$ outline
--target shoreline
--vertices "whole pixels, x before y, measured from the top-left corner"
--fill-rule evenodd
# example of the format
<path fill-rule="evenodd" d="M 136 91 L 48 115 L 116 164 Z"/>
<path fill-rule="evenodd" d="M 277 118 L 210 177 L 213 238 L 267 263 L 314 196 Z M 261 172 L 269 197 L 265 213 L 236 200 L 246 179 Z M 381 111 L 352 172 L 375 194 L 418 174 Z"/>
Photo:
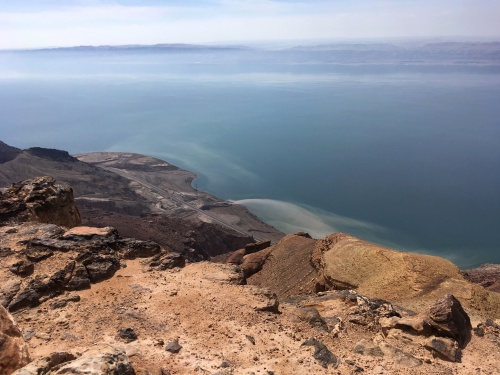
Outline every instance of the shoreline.
<path fill-rule="evenodd" d="M 185 219 L 206 221 L 207 219 L 224 224 L 236 231 L 242 231 L 250 234 L 255 238 L 261 240 L 267 239 L 275 242 L 282 238 L 285 234 L 260 219 L 252 212 L 242 205 L 234 205 L 229 201 L 221 199 L 209 193 L 196 189 L 191 185 L 197 176 L 195 173 L 178 167 L 163 160 L 140 154 L 116 152 L 96 152 L 98 153 L 78 154 L 74 155 L 81 161 L 92 164 L 121 175 L 132 180 L 131 187 L 148 200 L 157 203 L 154 210 L 172 217 L 181 217 Z M 156 191 L 152 193 L 146 191 L 137 185 L 145 186 Z"/>

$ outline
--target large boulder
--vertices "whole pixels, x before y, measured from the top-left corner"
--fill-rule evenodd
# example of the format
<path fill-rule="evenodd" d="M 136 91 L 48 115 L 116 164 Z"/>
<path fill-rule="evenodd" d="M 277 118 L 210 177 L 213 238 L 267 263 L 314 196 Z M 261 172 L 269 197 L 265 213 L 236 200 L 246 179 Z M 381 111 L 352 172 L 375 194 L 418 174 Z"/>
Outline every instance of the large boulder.
<path fill-rule="evenodd" d="M 74 202 L 73 191 L 69 185 L 65 184 L 55 184 L 55 180 L 51 177 L 45 176 L 19 182 L 8 187 L 5 193 L 0 195 L 0 222 L 25 221 L 36 221 L 44 223 L 50 223 L 68 227 L 73 227 L 81 224 L 81 218 L 78 209 Z"/>
<path fill-rule="evenodd" d="M 449 337 L 457 341 L 460 346 L 463 347 L 470 341 L 472 329 L 470 318 L 463 308 L 460 302 L 452 295 L 445 295 L 444 297 L 436 301 L 434 305 L 430 308 L 428 318 L 426 322 L 429 326 L 441 336 Z"/>
<path fill-rule="evenodd" d="M 29 358 L 28 349 L 20 330 L 12 317 L 4 307 L 0 306 L 0 374 L 5 375 L 9 375 L 18 369 L 29 363 Z"/>

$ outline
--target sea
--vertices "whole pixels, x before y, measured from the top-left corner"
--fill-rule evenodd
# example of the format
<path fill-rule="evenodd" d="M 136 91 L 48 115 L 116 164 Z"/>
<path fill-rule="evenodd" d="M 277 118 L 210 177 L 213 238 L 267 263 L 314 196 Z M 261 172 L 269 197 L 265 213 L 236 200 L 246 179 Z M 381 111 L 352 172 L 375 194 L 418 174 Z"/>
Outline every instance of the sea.
<path fill-rule="evenodd" d="M 463 269 L 486 263 L 500 263 L 500 69 L 436 64 L 379 64 L 331 63 L 314 57 L 298 60 L 286 55 L 261 54 L 257 59 L 251 50 L 114 50 L 88 48 L 83 50 L 5 51 L 0 52 L 0 140 L 19 149 L 36 146 L 61 149 L 74 153 L 105 151 L 137 152 L 160 158 L 196 173 L 194 187 L 246 206 L 265 221 L 288 233 L 305 231 L 318 238 L 334 232 L 345 232 L 369 241 L 400 250 L 438 255 L 449 259 Z"/>

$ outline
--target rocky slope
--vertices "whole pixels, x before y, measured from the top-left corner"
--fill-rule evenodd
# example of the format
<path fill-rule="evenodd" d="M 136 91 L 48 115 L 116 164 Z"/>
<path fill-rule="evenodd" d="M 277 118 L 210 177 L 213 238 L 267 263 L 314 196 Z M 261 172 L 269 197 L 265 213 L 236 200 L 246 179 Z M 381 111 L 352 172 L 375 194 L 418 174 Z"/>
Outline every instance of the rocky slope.
<path fill-rule="evenodd" d="M 431 280 L 433 276 L 425 273 L 427 289 L 415 290 L 411 299 L 400 294 L 419 284 L 408 277 L 423 272 L 408 264 L 444 266 L 447 261 L 432 257 L 425 259 L 376 247 L 346 235 L 334 235 L 322 240 L 313 240 L 305 234 L 288 236 L 274 246 L 266 247 L 269 243 L 250 245 L 228 260 L 241 265 L 206 262 L 187 263 L 183 257 L 152 242 L 123 238 L 114 228 L 72 227 L 45 223 L 32 216 L 21 216 L 1 222 L 0 282 L 1 304 L 10 311 L 19 328 L 4 309 L 0 307 L 0 353 L 18 353 L 11 356 L 0 356 L 0 373 L 21 375 L 44 374 L 339 374 L 445 374 L 498 373 L 500 369 L 500 329 L 496 305 L 474 305 L 461 295 L 457 299 Z M 0 196 L 2 205 L 22 199 L 12 191 L 24 191 L 38 180 L 26 182 Z M 62 190 L 49 179 L 46 194 L 37 195 L 34 201 L 54 200 Z M 494 294 L 458 278 L 459 286 L 481 294 L 484 304 Z M 396 304 L 374 297 L 391 292 L 385 278 L 398 281 L 391 286 L 400 303 Z M 451 265 L 442 271 L 448 281 L 458 277 Z M 347 285 L 358 290 L 336 290 L 314 291 Z M 345 273 L 333 278 L 336 263 Z M 373 257 L 373 266 L 362 262 L 363 257 Z M 415 310 L 404 303 L 419 300 Z M 366 297 L 360 290 L 371 291 L 377 295 Z M 393 278 L 402 275 L 402 269 L 410 269 L 405 277 Z M 392 266 L 384 270 L 383 259 Z M 29 359 L 25 347 L 33 361 L 23 367 Z M 60 210 L 62 206 L 54 205 L 53 210 Z M 332 250 L 339 258 L 332 258 Z"/>
<path fill-rule="evenodd" d="M 14 159 L 23 151 L 19 149 L 8 145 L 1 141 L 0 142 L 0 163 L 4 163 L 10 161 Z"/>
<path fill-rule="evenodd" d="M 477 268 L 463 271 L 462 273 L 465 278 L 470 281 L 478 284 L 490 290 L 500 293 L 500 264 L 484 264 Z"/>
<path fill-rule="evenodd" d="M 288 235 L 272 247 L 245 256 L 234 264 L 240 265 L 247 277 L 248 283 L 271 288 L 283 299 L 302 293 L 312 293 L 324 290 L 353 289 L 363 294 L 400 304 L 417 312 L 424 311 L 438 298 L 446 294 L 452 294 L 459 298 L 471 316 L 477 321 L 487 318 L 500 319 L 500 294 L 488 290 L 467 280 L 456 266 L 447 260 L 439 257 L 396 251 L 372 244 L 346 234 L 337 233 L 320 240 L 315 240 L 300 235 Z"/>
<path fill-rule="evenodd" d="M 42 175 L 51 176 L 60 182 L 70 184 L 74 192 L 83 224 L 93 226 L 112 226 L 118 229 L 123 236 L 133 237 L 143 240 L 154 240 L 164 247 L 176 251 L 183 252 L 194 259 L 207 259 L 235 250 L 253 241 L 252 237 L 277 241 L 283 234 L 260 220 L 243 206 L 235 205 L 206 193 L 194 190 L 190 184 L 195 175 L 161 160 L 141 155 L 126 153 L 98 153 L 79 155 L 80 160 L 70 155 L 65 151 L 35 147 L 25 150 L 20 150 L 1 143 L 0 148 L 0 186 L 5 186 L 18 181 Z M 145 186 L 130 178 L 140 179 L 154 187 Z M 168 193 L 162 195 L 155 190 L 156 187 Z"/>

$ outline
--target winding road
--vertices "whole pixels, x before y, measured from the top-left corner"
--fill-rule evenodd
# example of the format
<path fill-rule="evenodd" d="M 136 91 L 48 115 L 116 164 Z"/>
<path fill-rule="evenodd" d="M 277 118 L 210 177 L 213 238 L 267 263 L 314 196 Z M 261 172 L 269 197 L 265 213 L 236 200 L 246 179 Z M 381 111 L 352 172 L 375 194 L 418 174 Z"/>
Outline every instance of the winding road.
<path fill-rule="evenodd" d="M 173 201 L 192 210 L 204 215 L 221 225 L 232 230 L 244 235 L 253 237 L 255 241 L 262 241 L 249 232 L 242 229 L 234 225 L 228 223 L 216 216 L 203 210 L 196 207 L 184 201 L 178 197 L 154 185 L 147 182 L 136 177 L 132 176 L 125 171 L 116 168 L 110 167 L 105 167 L 101 166 L 101 167 L 119 175 L 130 180 L 134 181 L 151 190 L 163 197 Z"/>

